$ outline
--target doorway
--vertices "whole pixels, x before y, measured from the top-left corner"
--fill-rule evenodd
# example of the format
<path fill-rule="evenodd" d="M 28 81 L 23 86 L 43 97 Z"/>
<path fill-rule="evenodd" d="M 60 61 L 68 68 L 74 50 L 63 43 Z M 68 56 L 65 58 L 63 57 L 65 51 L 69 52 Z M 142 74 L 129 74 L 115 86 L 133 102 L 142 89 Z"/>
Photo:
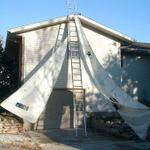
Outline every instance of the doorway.
<path fill-rule="evenodd" d="M 69 90 L 65 89 L 54 89 L 50 97 L 45 110 L 44 115 L 43 121 L 45 130 L 52 129 L 70 128 L 73 128 L 74 116 L 73 98 L 73 92 Z"/>

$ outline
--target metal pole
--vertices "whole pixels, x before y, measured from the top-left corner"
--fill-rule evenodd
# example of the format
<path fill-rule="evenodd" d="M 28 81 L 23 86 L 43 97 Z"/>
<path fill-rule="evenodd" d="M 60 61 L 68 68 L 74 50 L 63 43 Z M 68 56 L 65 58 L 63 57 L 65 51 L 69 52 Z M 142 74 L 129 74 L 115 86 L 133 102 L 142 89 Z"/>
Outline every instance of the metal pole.
<path fill-rule="evenodd" d="M 78 136 L 78 128 L 77 121 L 77 117 L 76 104 L 76 99 L 74 94 L 73 98 L 74 108 L 74 127 L 76 131 L 76 136 Z"/>
<path fill-rule="evenodd" d="M 84 126 L 85 132 L 85 136 L 87 136 L 87 131 L 86 118 L 86 114 L 84 114 Z"/>
<path fill-rule="evenodd" d="M 75 0 L 67 0 L 66 5 L 67 3 L 67 13 L 68 15 L 75 14 L 76 10 L 76 4 Z"/>

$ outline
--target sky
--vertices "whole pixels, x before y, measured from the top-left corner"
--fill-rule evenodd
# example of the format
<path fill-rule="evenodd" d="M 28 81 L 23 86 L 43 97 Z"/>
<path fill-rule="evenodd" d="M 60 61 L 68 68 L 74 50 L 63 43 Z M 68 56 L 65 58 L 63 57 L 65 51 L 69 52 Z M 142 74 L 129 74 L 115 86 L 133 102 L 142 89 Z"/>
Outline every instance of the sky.
<path fill-rule="evenodd" d="M 81 14 L 94 20 L 97 22 L 102 24 L 113 29 L 131 37 L 140 42 L 150 43 L 150 0 L 75 0 L 76 6 L 76 12 L 81 13 Z M 11 0 L 1 0 L 0 3 L 1 8 L 0 9 L 0 35 L 2 35 L 4 39 L 6 38 L 7 30 L 16 27 L 26 25 L 59 17 L 68 15 L 67 0 Z"/>

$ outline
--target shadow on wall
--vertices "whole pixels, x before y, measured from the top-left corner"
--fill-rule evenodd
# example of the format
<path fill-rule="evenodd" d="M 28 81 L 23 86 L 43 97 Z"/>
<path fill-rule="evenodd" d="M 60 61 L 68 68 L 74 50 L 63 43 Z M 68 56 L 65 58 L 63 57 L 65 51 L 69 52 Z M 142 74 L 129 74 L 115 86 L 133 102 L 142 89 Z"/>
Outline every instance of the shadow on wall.
<path fill-rule="evenodd" d="M 68 51 L 69 50 L 67 50 L 64 60 L 60 73 L 56 81 L 54 88 L 67 88 L 67 84 L 69 79 L 68 78 L 68 66 L 69 68 L 68 63 L 69 58 Z"/>
<path fill-rule="evenodd" d="M 121 74 L 122 76 L 121 64 L 120 55 L 118 54 L 113 54 L 111 49 L 110 51 L 109 49 L 109 52 L 107 56 L 102 60 L 104 60 L 104 64 L 103 65 L 105 69 L 109 74 L 115 82 L 117 85 L 121 87 Z"/>
<path fill-rule="evenodd" d="M 148 55 L 141 55 L 133 54 L 131 55 L 124 55 L 123 60 L 123 72 L 122 76 L 123 80 L 122 85 L 123 85 L 123 89 L 129 93 L 135 99 L 133 100 L 137 100 L 149 106 L 150 106 L 150 72 L 149 68 L 150 64 L 150 56 Z"/>
<path fill-rule="evenodd" d="M 86 108 L 87 112 L 112 112 L 116 111 L 111 102 L 107 100 L 104 96 L 95 89 L 91 90 L 91 92 L 87 92 L 85 96 L 86 96 Z"/>
<path fill-rule="evenodd" d="M 74 113 L 73 112 L 73 93 L 71 91 L 67 90 L 60 90 L 54 89 L 52 93 L 48 102 L 45 110 L 44 123 L 44 129 L 49 130 L 47 129 L 59 128 L 57 129 L 64 128 L 73 128 Z"/>
<path fill-rule="evenodd" d="M 105 68 L 112 77 L 112 78 L 122 89 L 133 97 L 133 99 L 141 102 L 145 104 L 150 106 L 150 80 L 149 82 L 150 73 L 149 68 L 150 64 L 150 60 L 148 55 L 144 55 L 140 54 L 141 55 L 133 54 L 125 54 L 123 57 L 123 66 L 121 69 L 121 60 L 117 58 L 119 57 L 116 55 L 114 55 L 110 52 L 108 56 L 105 59 L 105 65 L 104 63 Z"/>
<path fill-rule="evenodd" d="M 49 54 L 50 54 L 50 50 L 51 52 L 55 46 L 57 36 L 58 32 L 58 27 L 60 26 L 48 27 L 43 29 L 35 30 L 37 31 L 32 31 L 26 34 L 25 33 L 25 38 L 24 43 L 25 41 L 24 60 L 25 65 L 24 68 L 25 71 L 24 74 L 25 77 L 33 70 L 35 66 L 37 66 L 39 62 L 45 58 L 43 57 L 49 57 L 44 55 Z M 26 80 L 25 78 L 25 82 L 28 78 L 28 76 Z M 31 38 L 32 36 L 32 40 Z M 29 65 L 26 65 L 27 64 Z"/>
<path fill-rule="evenodd" d="M 115 108 L 114 108 L 112 103 L 101 94 L 101 91 L 98 91 L 95 86 L 97 84 L 94 79 L 90 71 L 86 62 L 84 62 L 84 66 L 87 73 L 88 74 L 93 85 L 93 86 L 86 89 L 86 110 L 89 112 L 103 112 L 103 111 L 107 112 L 111 112 L 115 111 Z M 93 62 L 95 63 L 95 68 L 94 68 L 97 72 L 94 74 L 97 76 L 97 80 L 100 80 L 100 84 L 104 84 L 102 79 L 105 78 L 103 77 L 101 78 L 99 74 L 98 75 L 98 70 L 99 70 L 103 71 L 102 67 L 103 67 L 116 83 L 121 87 L 119 83 L 121 78 L 121 67 L 119 65 L 119 59 L 112 54 L 110 50 L 110 52 L 108 56 L 105 61 L 105 64 L 101 65 L 97 58 L 93 55 L 95 57 Z M 95 85 L 94 84 L 95 82 Z"/>

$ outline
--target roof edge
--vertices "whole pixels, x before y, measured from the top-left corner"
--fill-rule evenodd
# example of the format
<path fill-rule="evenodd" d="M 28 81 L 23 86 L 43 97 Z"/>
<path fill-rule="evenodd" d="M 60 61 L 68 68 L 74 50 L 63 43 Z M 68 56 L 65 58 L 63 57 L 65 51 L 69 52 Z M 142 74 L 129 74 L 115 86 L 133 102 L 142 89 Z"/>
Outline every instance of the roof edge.
<path fill-rule="evenodd" d="M 150 49 L 150 43 L 145 43 L 139 42 L 135 42 L 131 44 L 134 46 L 141 47 L 141 48 Z"/>
<path fill-rule="evenodd" d="M 67 22 L 67 16 L 63 17 L 61 17 L 54 19 L 49 20 L 47 21 L 43 21 L 41 22 L 28 25 L 26 25 L 19 27 L 13 28 L 9 30 L 8 31 L 8 32 L 16 34 L 20 34 L 26 32 L 31 31 L 35 29 L 39 29 L 44 27 L 48 27 L 48 26 L 57 24 L 58 23 L 63 23 Z"/>
<path fill-rule="evenodd" d="M 39 29 L 53 25 L 60 23 L 66 23 L 68 21 L 68 17 L 69 17 L 69 20 L 74 17 L 75 15 L 71 15 L 69 16 L 59 17 L 60 18 L 52 19 L 47 21 L 43 21 L 41 22 L 28 25 L 26 25 L 19 27 L 13 28 L 9 30 L 8 31 L 8 32 L 16 34 L 19 34 L 30 31 L 37 29 Z M 76 16 L 78 16 L 82 23 L 83 23 L 87 24 L 96 29 L 99 30 L 103 31 L 105 33 L 115 37 L 118 39 L 131 43 L 135 42 L 136 41 L 132 38 L 126 35 L 112 29 L 93 20 L 89 18 L 82 15 L 76 15 Z"/>
<path fill-rule="evenodd" d="M 131 43 L 136 41 L 136 40 L 126 35 L 112 29 L 99 23 L 98 23 L 95 21 L 89 18 L 79 15 L 77 16 L 80 18 L 81 22 L 86 23 L 84 24 L 88 24 L 97 29 L 103 31 L 103 32 L 111 35 L 115 37 L 124 41 L 130 42 Z"/>

